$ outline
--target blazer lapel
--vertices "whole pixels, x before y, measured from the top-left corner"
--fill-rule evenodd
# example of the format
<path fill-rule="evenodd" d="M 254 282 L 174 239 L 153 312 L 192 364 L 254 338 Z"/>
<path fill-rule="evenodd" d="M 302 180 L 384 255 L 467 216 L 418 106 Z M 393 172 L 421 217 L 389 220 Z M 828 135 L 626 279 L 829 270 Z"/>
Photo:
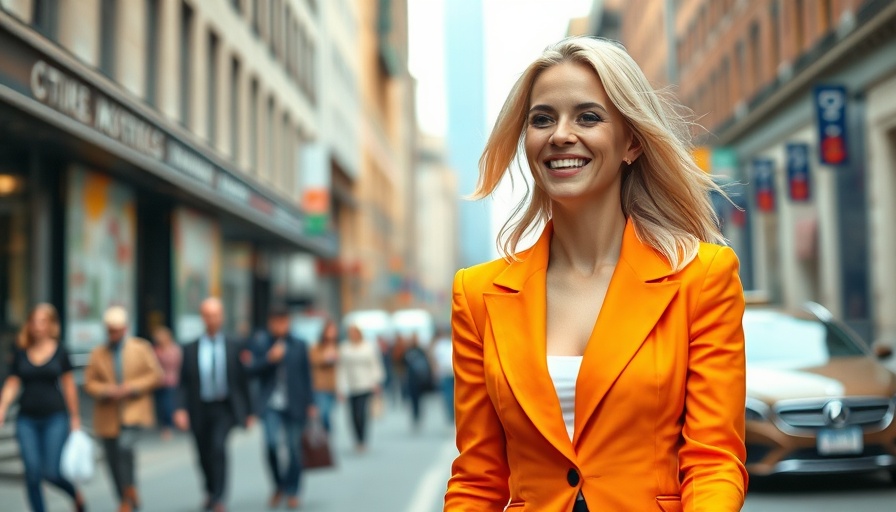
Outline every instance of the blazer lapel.
<path fill-rule="evenodd" d="M 484 294 L 484 299 L 492 328 L 499 361 L 515 398 L 535 426 L 550 443 L 573 462 L 575 457 L 563 420 L 558 398 L 548 372 L 545 341 L 546 329 L 546 274 L 552 229 L 550 222 L 536 243 L 522 261 L 514 261 L 493 281 L 502 291 Z"/>
<path fill-rule="evenodd" d="M 633 224 L 629 219 L 624 233 L 621 253 L 584 356 L 576 387 L 575 434 L 574 445 L 578 446 L 580 440 L 579 436 L 611 387 L 640 348 L 679 289 L 679 281 L 661 280 L 672 274 L 671 268 L 664 258 L 637 238 Z"/>

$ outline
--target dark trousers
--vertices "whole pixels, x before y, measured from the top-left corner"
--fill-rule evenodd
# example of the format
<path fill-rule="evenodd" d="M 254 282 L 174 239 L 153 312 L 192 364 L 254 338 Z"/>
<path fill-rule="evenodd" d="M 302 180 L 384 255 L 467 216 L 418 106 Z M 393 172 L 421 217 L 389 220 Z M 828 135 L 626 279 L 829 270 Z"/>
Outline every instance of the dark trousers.
<path fill-rule="evenodd" d="M 197 418 L 191 418 L 193 435 L 197 450 L 204 479 L 206 491 L 210 505 L 217 504 L 223 500 L 226 485 L 227 467 L 226 445 L 228 436 L 236 422 L 230 407 L 229 401 L 205 402 L 200 405 Z"/>
<path fill-rule="evenodd" d="M 297 496 L 300 489 L 302 466 L 302 442 L 303 422 L 291 419 L 284 411 L 267 408 L 262 417 L 269 468 L 277 490 L 282 492 L 288 496 Z M 285 447 L 288 459 L 285 469 L 281 462 L 280 453 L 281 447 Z"/>
<path fill-rule="evenodd" d="M 123 501 L 126 489 L 135 485 L 135 452 L 134 448 L 139 435 L 139 429 L 132 427 L 122 427 L 118 437 L 112 438 L 103 438 L 102 442 L 109 471 L 112 478 L 119 501 Z"/>
<path fill-rule="evenodd" d="M 69 416 L 64 411 L 44 417 L 32 417 L 22 414 L 18 415 L 16 422 L 16 435 L 19 445 L 20 454 L 25 470 L 25 478 L 28 497 L 32 512 L 44 512 L 45 508 L 41 486 L 42 480 L 46 480 L 74 498 L 76 493 L 74 486 L 60 475 L 60 461 L 62 449 L 69 433 Z"/>
<path fill-rule="evenodd" d="M 173 428 L 173 416 L 175 395 L 177 391 L 177 387 L 160 387 L 155 392 L 155 399 L 156 411 L 159 425 L 165 428 Z"/>
<path fill-rule="evenodd" d="M 369 414 L 369 403 L 372 393 L 368 392 L 350 396 L 350 407 L 351 417 L 354 429 L 355 439 L 359 445 L 363 445 L 366 441 L 367 421 Z"/>
<path fill-rule="evenodd" d="M 424 392 L 422 383 L 409 374 L 408 377 L 407 389 L 411 408 L 412 419 L 414 426 L 419 426 L 421 418 L 421 402 Z"/>
<path fill-rule="evenodd" d="M 576 501 L 573 510 L 572 508 L 572 512 L 589 512 L 588 506 L 584 500 L 580 500 Z"/>

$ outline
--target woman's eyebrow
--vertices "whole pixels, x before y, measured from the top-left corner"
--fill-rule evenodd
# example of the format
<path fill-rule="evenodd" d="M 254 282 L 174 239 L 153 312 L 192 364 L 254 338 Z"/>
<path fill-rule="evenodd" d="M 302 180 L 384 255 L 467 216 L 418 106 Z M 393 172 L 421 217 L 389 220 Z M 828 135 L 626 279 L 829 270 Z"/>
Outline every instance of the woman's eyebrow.
<path fill-rule="evenodd" d="M 608 110 L 601 104 L 594 102 L 585 102 L 576 105 L 574 110 L 578 111 L 592 109 L 600 110 L 608 114 Z M 529 113 L 536 112 L 556 113 L 556 109 L 549 105 L 543 104 L 538 104 L 533 106 L 529 109 Z"/>

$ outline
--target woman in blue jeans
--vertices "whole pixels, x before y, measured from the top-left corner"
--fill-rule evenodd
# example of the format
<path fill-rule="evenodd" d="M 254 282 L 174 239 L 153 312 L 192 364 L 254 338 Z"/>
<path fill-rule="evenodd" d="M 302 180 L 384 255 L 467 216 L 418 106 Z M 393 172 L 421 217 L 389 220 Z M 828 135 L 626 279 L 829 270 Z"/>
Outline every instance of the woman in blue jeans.
<path fill-rule="evenodd" d="M 9 407 L 21 390 L 16 426 L 20 454 L 24 465 L 28 498 L 33 512 L 45 512 L 41 481 L 46 480 L 68 494 L 74 501 L 76 511 L 86 511 L 84 499 L 71 483 L 60 475 L 60 460 L 63 445 L 70 431 L 81 429 L 76 386 L 72 374 L 72 366 L 67 353 L 58 340 L 59 330 L 58 316 L 54 307 L 48 304 L 40 304 L 32 310 L 27 323 L 19 334 L 10 373 L 0 393 L 0 427 L 4 424 Z"/>

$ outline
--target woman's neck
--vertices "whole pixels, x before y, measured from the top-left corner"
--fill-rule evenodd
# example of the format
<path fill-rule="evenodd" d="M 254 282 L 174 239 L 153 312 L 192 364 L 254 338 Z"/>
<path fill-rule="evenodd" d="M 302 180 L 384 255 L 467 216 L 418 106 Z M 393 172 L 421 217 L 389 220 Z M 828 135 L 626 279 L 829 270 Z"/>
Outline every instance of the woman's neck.
<path fill-rule="evenodd" d="M 619 258 L 626 219 L 618 202 L 607 204 L 597 204 L 592 207 L 579 208 L 574 210 L 564 208 L 554 205 L 552 218 L 553 222 L 553 237 L 551 242 L 550 255 L 550 264 L 573 269 L 584 276 L 594 275 L 602 268 L 609 266 L 614 268 Z"/>

